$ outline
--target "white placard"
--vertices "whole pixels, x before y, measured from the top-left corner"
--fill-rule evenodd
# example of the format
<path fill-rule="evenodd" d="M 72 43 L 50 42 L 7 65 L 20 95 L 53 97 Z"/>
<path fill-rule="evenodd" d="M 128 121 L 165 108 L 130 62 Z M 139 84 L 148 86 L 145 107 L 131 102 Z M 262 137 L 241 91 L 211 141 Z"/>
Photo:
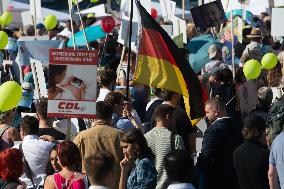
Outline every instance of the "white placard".
<path fill-rule="evenodd" d="M 43 69 L 42 62 L 39 61 L 34 59 L 30 58 L 30 63 L 32 70 L 34 82 L 35 88 L 34 95 L 34 99 L 40 99 L 38 98 L 43 97 L 47 98 L 48 97 L 47 92 L 45 79 Z"/>
<path fill-rule="evenodd" d="M 122 19 L 124 17 L 130 17 L 130 13 L 131 1 L 127 0 L 121 0 L 120 9 Z M 151 0 L 140 0 L 141 5 L 145 8 L 148 13 L 151 13 Z M 138 18 L 138 10 L 135 2 L 133 0 L 133 20 L 138 20 L 139 16 Z"/>
<path fill-rule="evenodd" d="M 171 14 L 172 16 L 171 11 L 171 5 L 170 0 L 160 0 L 160 3 L 162 15 L 165 20 L 166 21 L 172 20 L 171 19 Z"/>
<path fill-rule="evenodd" d="M 172 1 L 170 1 L 171 7 L 171 19 L 170 19 L 172 22 L 175 15 L 176 11 L 175 12 L 176 8 L 176 2 Z"/>
<path fill-rule="evenodd" d="M 274 36 L 284 36 L 284 29 L 283 20 L 282 20 L 284 17 L 284 8 L 274 8 L 272 9 L 272 13 L 271 30 L 271 35 Z"/>
<path fill-rule="evenodd" d="M 129 36 L 129 18 L 125 16 L 124 16 L 121 21 L 121 25 L 118 38 L 118 42 L 123 45 L 127 45 L 127 48 L 129 43 L 127 43 Z M 138 25 L 138 21 L 133 19 L 132 26 L 132 31 L 131 44 L 132 50 L 136 51 L 137 49 L 137 43 Z"/>
<path fill-rule="evenodd" d="M 173 25 L 160 25 L 167 33 L 171 38 L 173 35 Z"/>
<path fill-rule="evenodd" d="M 274 5 L 275 7 L 280 6 L 284 6 L 284 0 L 274 0 Z"/>
<path fill-rule="evenodd" d="M 41 3 L 41 1 L 37 0 L 29 0 L 30 2 L 30 14 L 35 17 L 38 18 L 42 18 Z"/>
<path fill-rule="evenodd" d="M 31 17 L 30 12 L 31 11 L 25 11 L 21 12 L 21 14 L 23 26 L 32 25 L 33 25 L 32 15 Z M 37 22 L 39 23 L 43 23 L 43 19 L 42 18 L 38 18 L 37 16 Z"/>
<path fill-rule="evenodd" d="M 186 21 L 175 16 L 173 18 L 173 36 L 177 36 L 182 33 L 183 33 L 183 42 L 186 43 L 187 43 L 187 36 L 186 29 L 187 29 L 186 25 Z"/>

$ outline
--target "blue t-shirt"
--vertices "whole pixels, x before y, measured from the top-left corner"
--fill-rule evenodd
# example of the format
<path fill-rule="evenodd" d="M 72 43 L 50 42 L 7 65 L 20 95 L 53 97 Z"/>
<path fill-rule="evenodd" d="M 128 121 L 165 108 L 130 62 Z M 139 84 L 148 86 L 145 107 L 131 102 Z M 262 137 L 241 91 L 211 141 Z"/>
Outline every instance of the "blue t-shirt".
<path fill-rule="evenodd" d="M 282 132 L 275 138 L 272 144 L 271 151 L 270 150 L 269 164 L 273 166 L 276 166 L 277 171 L 280 183 L 281 188 L 284 188 L 284 133 Z"/>

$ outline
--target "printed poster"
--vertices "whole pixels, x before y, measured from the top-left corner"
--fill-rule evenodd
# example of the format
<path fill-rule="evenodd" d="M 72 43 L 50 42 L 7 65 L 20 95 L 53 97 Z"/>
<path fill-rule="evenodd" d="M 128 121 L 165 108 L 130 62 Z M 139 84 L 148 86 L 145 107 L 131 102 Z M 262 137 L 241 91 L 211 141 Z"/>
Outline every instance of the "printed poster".
<path fill-rule="evenodd" d="M 48 93 L 48 117 L 60 117 L 95 118 L 96 112 L 96 97 L 97 71 L 98 55 L 97 51 L 83 50 L 61 49 L 50 49 L 49 58 L 49 70 Z"/>

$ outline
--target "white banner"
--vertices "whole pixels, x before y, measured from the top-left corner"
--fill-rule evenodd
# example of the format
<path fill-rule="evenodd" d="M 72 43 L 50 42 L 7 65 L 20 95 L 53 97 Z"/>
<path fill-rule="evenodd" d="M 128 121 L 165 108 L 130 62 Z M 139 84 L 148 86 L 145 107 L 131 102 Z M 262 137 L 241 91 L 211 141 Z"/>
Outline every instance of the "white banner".
<path fill-rule="evenodd" d="M 282 20 L 284 17 L 284 8 L 274 8 L 272 9 L 272 13 L 271 30 L 271 35 L 274 36 L 284 36 L 284 29 L 283 20 Z"/>

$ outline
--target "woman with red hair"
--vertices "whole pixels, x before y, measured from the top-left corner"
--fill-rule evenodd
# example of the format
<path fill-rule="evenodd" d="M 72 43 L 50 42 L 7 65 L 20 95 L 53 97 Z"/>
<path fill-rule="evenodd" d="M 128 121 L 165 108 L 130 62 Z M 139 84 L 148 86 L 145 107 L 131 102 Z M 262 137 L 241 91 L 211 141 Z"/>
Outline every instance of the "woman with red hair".
<path fill-rule="evenodd" d="M 63 141 L 62 143 L 58 145 L 57 150 L 58 155 L 57 158 L 58 163 L 62 169 L 59 173 L 56 173 L 47 177 L 45 181 L 44 188 L 45 189 L 85 189 L 84 175 L 79 172 L 81 168 L 81 156 L 78 148 L 73 142 L 69 141 Z"/>
<path fill-rule="evenodd" d="M 0 188 L 7 189 L 13 188 L 16 189 L 25 189 L 26 187 L 25 183 L 21 182 L 18 178 L 23 174 L 23 156 L 21 151 L 17 149 L 12 149 L 10 148 L 0 152 Z"/>

